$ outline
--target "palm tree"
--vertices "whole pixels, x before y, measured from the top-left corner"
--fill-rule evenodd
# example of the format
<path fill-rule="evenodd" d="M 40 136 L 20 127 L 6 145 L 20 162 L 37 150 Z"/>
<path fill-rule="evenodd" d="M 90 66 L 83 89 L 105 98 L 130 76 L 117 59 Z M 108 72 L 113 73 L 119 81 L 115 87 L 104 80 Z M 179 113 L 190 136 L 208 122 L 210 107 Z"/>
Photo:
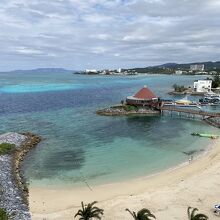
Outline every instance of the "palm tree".
<path fill-rule="evenodd" d="M 8 220 L 9 219 L 6 212 L 2 209 L 0 207 L 0 219 L 3 220 Z"/>
<path fill-rule="evenodd" d="M 191 220 L 206 220 L 209 218 L 205 215 L 200 213 L 198 214 L 195 213 L 199 210 L 196 208 L 188 207 L 187 211 L 188 215 L 188 219 Z M 191 210 L 192 208 L 192 212 Z"/>
<path fill-rule="evenodd" d="M 97 208 L 99 207 L 94 206 L 97 202 L 95 201 L 93 202 L 86 205 L 85 206 L 83 202 L 81 202 L 82 208 L 83 209 L 79 209 L 75 216 L 75 217 L 80 216 L 79 220 L 89 220 L 93 218 L 101 220 L 99 219 L 101 219 L 100 215 L 103 215 L 104 210 L 102 209 Z"/>
<path fill-rule="evenodd" d="M 156 217 L 147 209 L 144 208 L 142 209 L 141 210 L 137 212 L 137 215 L 134 211 L 132 212 L 128 209 L 125 210 L 127 211 L 131 214 L 134 219 L 135 220 L 151 220 L 152 218 L 156 219 Z"/>

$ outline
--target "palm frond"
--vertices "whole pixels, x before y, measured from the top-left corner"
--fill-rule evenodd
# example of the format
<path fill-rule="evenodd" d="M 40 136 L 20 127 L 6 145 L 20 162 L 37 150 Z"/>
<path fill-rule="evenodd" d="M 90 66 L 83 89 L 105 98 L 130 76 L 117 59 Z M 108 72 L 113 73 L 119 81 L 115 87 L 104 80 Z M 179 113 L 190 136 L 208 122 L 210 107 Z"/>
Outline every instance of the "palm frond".
<path fill-rule="evenodd" d="M 196 208 L 190 207 L 189 206 L 187 210 L 188 218 L 190 220 L 207 220 L 208 218 L 209 217 L 205 215 L 200 213 L 196 214 L 196 212 L 199 210 Z"/>
<path fill-rule="evenodd" d="M 78 211 L 74 217 L 80 216 L 80 220 L 88 220 L 92 218 L 101 220 L 101 215 L 103 215 L 104 211 L 104 210 L 99 208 L 93 205 L 97 203 L 97 201 L 93 201 L 95 202 L 89 203 L 85 205 L 83 204 L 85 203 L 81 202 L 82 209 L 78 210 Z"/>
<path fill-rule="evenodd" d="M 197 213 L 198 209 L 197 208 L 193 208 L 192 212 L 191 213 L 191 218 L 194 218 L 195 214 L 196 211 Z"/>
<path fill-rule="evenodd" d="M 124 209 L 127 211 L 131 214 L 134 219 L 134 220 L 138 220 L 136 213 L 133 211 L 133 212 L 128 209 Z"/>
<path fill-rule="evenodd" d="M 203 214 L 198 214 L 194 216 L 193 220 L 208 220 L 208 216 L 207 216 Z"/>
<path fill-rule="evenodd" d="M 155 218 L 156 220 L 156 217 L 150 212 L 151 211 L 145 208 L 144 208 L 142 209 L 139 211 L 138 211 L 137 215 L 138 219 L 140 219 L 144 217 L 146 218 L 144 219 Z"/>
<path fill-rule="evenodd" d="M 188 207 L 187 211 L 188 217 L 189 220 L 191 220 L 191 211 L 189 211 L 193 208 L 192 207 Z"/>

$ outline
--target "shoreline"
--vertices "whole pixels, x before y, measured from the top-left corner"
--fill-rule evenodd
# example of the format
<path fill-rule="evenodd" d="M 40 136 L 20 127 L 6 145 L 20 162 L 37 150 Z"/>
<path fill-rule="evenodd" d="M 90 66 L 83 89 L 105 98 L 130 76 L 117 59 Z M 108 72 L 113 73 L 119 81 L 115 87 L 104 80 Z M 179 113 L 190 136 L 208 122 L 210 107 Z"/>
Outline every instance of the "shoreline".
<path fill-rule="evenodd" d="M 176 196 L 178 201 L 178 194 L 175 193 L 176 189 L 178 191 L 183 183 L 187 183 L 188 184 L 186 188 L 192 188 L 196 186 L 193 182 L 199 180 L 198 176 L 203 175 L 208 182 L 212 176 L 214 182 L 216 182 L 216 177 L 219 183 L 220 182 L 220 178 L 217 174 L 220 163 L 220 139 L 218 139 L 210 142 L 205 151 L 198 155 L 190 164 L 186 162 L 177 166 L 161 172 L 147 176 L 134 179 L 128 181 L 95 186 L 92 189 L 92 191 L 87 188 L 49 189 L 34 187 L 30 187 L 30 195 L 29 199 L 30 203 L 30 210 L 32 214 L 32 218 L 37 220 L 45 217 L 48 219 L 70 219 L 77 210 L 81 201 L 88 202 L 99 201 L 99 207 L 104 208 L 106 213 L 111 213 L 114 209 L 114 213 L 104 219 L 114 220 L 115 219 L 126 219 L 126 212 L 122 212 L 122 210 L 116 208 L 114 204 L 119 204 L 124 207 L 123 209 L 131 207 L 135 207 L 143 203 L 133 203 L 133 199 L 140 196 L 143 200 L 147 200 L 150 194 L 153 198 L 155 193 L 157 196 L 160 190 L 162 195 L 166 189 L 172 194 L 171 198 Z M 184 210 L 186 211 L 188 205 L 194 206 L 195 201 L 190 202 L 191 198 L 187 197 Z M 161 203 L 157 201 L 153 207 L 152 205 L 152 210 L 158 215 L 159 211 L 155 209 Z M 210 176 L 204 173 L 207 169 L 212 170 L 214 166 L 214 169 Z M 165 201 L 170 199 L 169 196 L 163 196 L 161 199 Z M 174 219 L 183 219 L 184 215 L 179 217 Z M 210 193 L 211 195 L 213 186 L 210 186 Z M 213 201 L 213 205 L 219 201 Z M 122 214 L 123 218 L 117 216 Z M 149 203 L 145 208 L 149 208 Z M 210 212 L 206 214 L 210 216 Z M 173 219 L 168 216 L 168 219 Z M 217 194 L 216 198 L 220 196 Z M 182 200 L 181 196 L 179 199 Z M 213 178 L 216 174 L 217 176 Z M 196 207 L 200 208 L 198 205 Z"/>
<path fill-rule="evenodd" d="M 143 107 L 143 106 L 134 107 L 134 106 L 127 104 L 120 104 L 112 106 L 97 110 L 96 113 L 97 115 L 104 116 L 131 116 L 129 115 L 138 116 L 160 116 L 161 114 L 160 110 L 155 110 Z M 128 108 L 127 110 L 125 109 Z"/>
<path fill-rule="evenodd" d="M 26 138 L 26 140 L 20 144 L 20 145 L 12 155 L 12 173 L 13 175 L 17 186 L 22 193 L 22 196 L 24 201 L 28 206 L 28 194 L 29 192 L 26 180 L 23 173 L 24 172 L 21 167 L 24 159 L 25 159 L 26 155 L 40 143 L 41 139 L 40 137 L 31 133 L 23 133 L 22 136 L 23 134 Z"/>
<path fill-rule="evenodd" d="M 33 134 L 29 133 L 20 134 L 14 132 L 10 132 L 0 135 L 0 143 L 6 143 L 13 144 L 15 147 L 14 151 L 10 154 L 4 154 L 0 155 L 0 168 L 1 166 L 0 173 L 0 208 L 3 208 L 9 216 L 9 217 L 13 217 L 14 220 L 21 220 L 19 219 L 28 220 L 32 218 L 29 211 L 28 202 L 28 187 L 21 168 L 22 163 L 27 153 L 39 143 L 41 139 L 37 136 Z"/>
<path fill-rule="evenodd" d="M 87 183 L 88 182 L 80 181 L 84 184 L 74 186 L 70 183 L 62 185 L 61 184 L 51 185 L 48 182 L 48 186 L 37 185 L 39 184 L 33 185 L 28 186 L 33 189 L 48 190 L 61 190 L 64 188 L 70 190 L 85 190 L 91 188 L 91 189 L 105 186 L 126 183 L 132 181 L 132 182 L 141 181 L 157 176 L 164 173 L 164 172 L 173 171 L 180 169 L 190 164 L 189 163 L 189 162 L 190 161 L 186 160 L 170 167 L 160 171 L 156 171 L 152 173 L 141 176 L 133 177 L 127 179 L 117 180 L 113 180 L 110 182 L 102 182 L 94 183 L 94 185 L 88 183 L 88 186 Z M 213 144 L 210 139 L 210 143 L 203 149 L 199 150 L 188 155 L 190 159 L 191 154 L 193 157 L 193 161 L 199 160 L 200 158 L 204 157 L 212 150 L 215 143 Z M 212 140 L 216 142 L 218 140 L 220 145 L 220 138 L 216 139 Z M 80 186 L 83 185 L 85 186 Z"/>

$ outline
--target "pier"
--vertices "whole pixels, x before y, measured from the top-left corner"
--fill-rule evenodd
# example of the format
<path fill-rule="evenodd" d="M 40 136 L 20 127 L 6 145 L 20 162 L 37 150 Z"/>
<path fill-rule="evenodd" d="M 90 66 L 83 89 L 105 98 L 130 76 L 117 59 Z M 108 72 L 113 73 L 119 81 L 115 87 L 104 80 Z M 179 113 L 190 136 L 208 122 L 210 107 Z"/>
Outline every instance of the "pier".
<path fill-rule="evenodd" d="M 175 107 L 166 106 L 162 106 L 161 108 L 160 106 L 161 114 L 163 114 L 163 111 L 167 111 L 171 112 L 172 115 L 172 112 L 184 113 L 192 115 L 197 115 L 205 117 L 203 118 L 208 117 L 220 117 L 220 113 L 212 112 L 205 111 L 201 110 L 188 109 Z"/>
<path fill-rule="evenodd" d="M 195 116 L 200 116 L 203 118 L 201 119 L 207 122 L 207 123 L 213 126 L 220 128 L 220 113 L 216 112 L 212 112 L 200 110 L 188 109 L 175 107 L 169 106 L 162 106 L 161 108 L 160 106 L 161 115 L 163 115 L 165 111 L 169 112 L 169 113 L 172 117 L 173 113 L 177 113 L 179 117 L 186 116 L 184 117 L 191 118 L 195 118 Z"/>

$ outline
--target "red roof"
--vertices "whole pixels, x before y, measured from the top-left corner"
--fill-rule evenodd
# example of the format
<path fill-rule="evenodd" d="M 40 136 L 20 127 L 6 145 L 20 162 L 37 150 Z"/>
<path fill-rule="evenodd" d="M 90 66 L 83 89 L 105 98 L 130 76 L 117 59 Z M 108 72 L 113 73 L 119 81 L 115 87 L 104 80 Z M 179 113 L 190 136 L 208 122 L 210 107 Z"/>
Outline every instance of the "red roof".
<path fill-rule="evenodd" d="M 154 99 L 158 98 L 149 88 L 145 87 L 143 88 L 133 96 L 136 98 L 141 99 Z"/>

